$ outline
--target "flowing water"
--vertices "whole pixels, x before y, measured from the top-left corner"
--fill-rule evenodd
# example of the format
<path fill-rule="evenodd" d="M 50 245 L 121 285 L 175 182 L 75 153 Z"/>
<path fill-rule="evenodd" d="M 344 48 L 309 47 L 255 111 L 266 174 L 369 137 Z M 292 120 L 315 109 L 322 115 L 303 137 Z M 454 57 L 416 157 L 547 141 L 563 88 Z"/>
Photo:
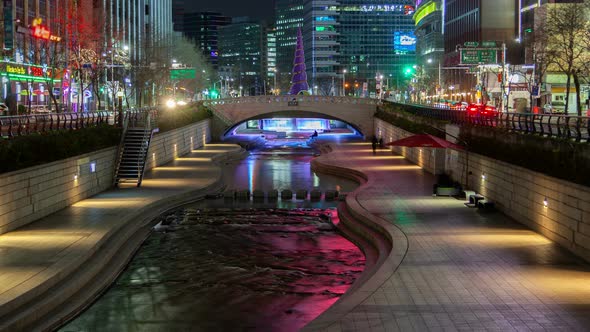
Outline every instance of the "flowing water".
<path fill-rule="evenodd" d="M 166 226 L 161 226 L 147 239 L 129 265 L 111 288 L 86 311 L 62 328 L 63 331 L 87 331 L 91 330 L 116 331 L 296 331 L 327 309 L 347 290 L 363 271 L 365 259 L 361 251 L 338 233 L 333 224 L 338 221 L 334 202 L 300 200 L 253 202 L 228 201 L 222 198 L 199 201 L 179 208 L 161 217 Z M 311 172 L 309 163 L 314 153 L 302 141 L 274 141 L 266 147 L 252 153 L 248 158 L 227 163 L 223 168 L 224 179 L 229 186 L 238 189 L 311 189 L 351 191 L 357 186 L 352 182 Z"/>

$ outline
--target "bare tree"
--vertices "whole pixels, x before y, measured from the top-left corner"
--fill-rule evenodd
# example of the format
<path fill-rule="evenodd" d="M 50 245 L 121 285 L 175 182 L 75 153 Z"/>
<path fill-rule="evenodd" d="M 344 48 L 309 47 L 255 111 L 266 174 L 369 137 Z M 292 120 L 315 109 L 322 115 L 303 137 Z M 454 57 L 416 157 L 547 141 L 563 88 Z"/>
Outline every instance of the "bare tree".
<path fill-rule="evenodd" d="M 586 0 L 580 3 L 552 4 L 547 8 L 545 25 L 544 29 L 548 40 L 546 50 L 547 54 L 552 58 L 556 67 L 567 76 L 566 89 L 565 112 L 568 113 L 569 105 L 569 97 L 571 90 L 571 79 L 573 78 L 576 89 L 577 109 L 577 114 L 581 116 L 580 85 L 579 75 L 583 69 L 590 60 L 590 55 L 584 45 L 587 45 L 590 34 L 589 26 L 590 8 L 590 1 Z"/>
<path fill-rule="evenodd" d="M 184 37 L 168 36 L 170 37 L 155 41 L 144 47 L 145 56 L 139 61 L 132 64 L 132 80 L 135 87 L 138 103 L 140 107 L 144 102 L 152 105 L 157 103 L 158 96 L 167 94 L 166 89 L 174 88 L 174 83 L 170 77 L 170 71 L 174 59 L 178 64 L 184 67 L 194 69 L 196 74 L 194 78 L 182 80 L 183 84 L 187 90 L 198 91 L 208 86 L 209 82 L 214 79 L 213 70 L 204 58 L 201 51 L 190 41 Z"/>

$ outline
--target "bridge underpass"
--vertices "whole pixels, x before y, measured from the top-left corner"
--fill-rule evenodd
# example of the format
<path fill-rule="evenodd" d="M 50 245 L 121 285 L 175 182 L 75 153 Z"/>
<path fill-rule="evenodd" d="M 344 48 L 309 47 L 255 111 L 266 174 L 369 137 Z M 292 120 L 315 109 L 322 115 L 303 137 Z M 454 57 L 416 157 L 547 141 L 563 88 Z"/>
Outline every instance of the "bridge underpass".
<path fill-rule="evenodd" d="M 247 97 L 227 99 L 210 100 L 205 102 L 213 111 L 216 118 L 222 122 L 223 126 L 218 134 L 225 137 L 242 124 L 252 120 L 287 118 L 312 119 L 321 119 L 339 121 L 346 124 L 353 130 L 364 136 L 372 135 L 374 131 L 374 116 L 379 101 L 372 99 L 351 98 L 347 97 L 293 96 L 263 96 L 259 97 Z"/>

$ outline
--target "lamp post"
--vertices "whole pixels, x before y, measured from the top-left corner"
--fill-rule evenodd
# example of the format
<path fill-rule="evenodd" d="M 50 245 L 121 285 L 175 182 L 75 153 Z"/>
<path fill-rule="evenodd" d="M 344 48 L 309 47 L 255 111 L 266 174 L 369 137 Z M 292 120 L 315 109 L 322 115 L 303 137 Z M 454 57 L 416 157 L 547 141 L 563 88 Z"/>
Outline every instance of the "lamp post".
<path fill-rule="evenodd" d="M 274 68 L 274 81 L 273 94 L 276 95 L 277 95 L 277 78 L 278 72 L 277 68 Z"/>
<path fill-rule="evenodd" d="M 345 79 L 345 75 L 347 71 L 348 70 L 344 69 L 342 74 L 343 80 L 342 89 L 343 87 L 343 96 L 346 96 L 346 89 L 345 84 L 346 80 Z"/>
<path fill-rule="evenodd" d="M 437 93 L 439 89 L 442 93 L 441 75 L 441 71 L 442 71 L 440 59 L 438 61 L 438 86 Z M 427 62 L 432 65 L 433 61 L 432 59 L 428 59 Z"/>

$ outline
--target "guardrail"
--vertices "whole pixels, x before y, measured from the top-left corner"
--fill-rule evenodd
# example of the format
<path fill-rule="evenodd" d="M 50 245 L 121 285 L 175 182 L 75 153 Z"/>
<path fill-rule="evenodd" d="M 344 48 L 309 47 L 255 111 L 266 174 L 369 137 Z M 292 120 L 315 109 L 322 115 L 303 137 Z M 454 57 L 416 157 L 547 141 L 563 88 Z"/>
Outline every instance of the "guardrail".
<path fill-rule="evenodd" d="M 59 113 L 38 114 L 15 116 L 0 116 L 0 137 L 6 137 L 11 138 L 17 136 L 23 136 L 31 134 L 62 130 L 77 130 L 85 128 L 98 126 L 104 124 L 113 125 L 117 125 L 118 117 L 118 113 L 101 111 L 97 112 Z M 129 110 L 124 113 L 125 120 L 132 126 L 140 123 L 145 120 L 143 114 L 147 111 L 153 111 L 153 109 L 142 109 L 140 110 Z"/>
<path fill-rule="evenodd" d="M 478 114 L 472 114 L 464 110 L 459 109 L 439 108 L 430 107 L 422 105 L 394 103 L 390 103 L 403 107 L 404 110 L 419 116 L 432 118 L 461 125 L 466 124 L 481 126 L 497 127 L 519 132 L 534 134 L 538 134 L 547 137 L 551 137 L 567 139 L 572 139 L 578 142 L 590 142 L 590 118 L 586 116 L 575 116 L 551 114 L 538 114 L 524 113 L 502 112 L 489 116 L 485 116 Z"/>
<path fill-rule="evenodd" d="M 294 106 L 304 106 L 305 103 L 335 103 L 350 104 L 373 105 L 381 104 L 381 101 L 377 99 L 333 96 L 297 96 L 258 96 L 244 97 L 206 100 L 203 102 L 205 106 L 212 106 L 228 104 L 253 103 L 267 104 L 268 103 L 278 103 L 293 107 Z"/>

